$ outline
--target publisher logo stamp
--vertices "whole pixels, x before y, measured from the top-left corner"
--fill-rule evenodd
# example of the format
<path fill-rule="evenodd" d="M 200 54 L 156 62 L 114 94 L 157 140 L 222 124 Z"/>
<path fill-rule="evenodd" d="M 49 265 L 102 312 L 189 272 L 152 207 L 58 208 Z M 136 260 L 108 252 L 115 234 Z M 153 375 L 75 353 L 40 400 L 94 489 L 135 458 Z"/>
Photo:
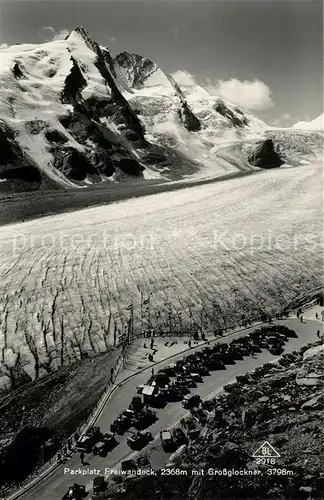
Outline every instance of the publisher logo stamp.
<path fill-rule="evenodd" d="M 271 465 L 275 464 L 277 459 L 280 458 L 280 455 L 275 449 L 269 442 L 265 441 L 253 454 L 253 458 L 255 458 L 258 465 L 259 464 L 271 464 Z"/>

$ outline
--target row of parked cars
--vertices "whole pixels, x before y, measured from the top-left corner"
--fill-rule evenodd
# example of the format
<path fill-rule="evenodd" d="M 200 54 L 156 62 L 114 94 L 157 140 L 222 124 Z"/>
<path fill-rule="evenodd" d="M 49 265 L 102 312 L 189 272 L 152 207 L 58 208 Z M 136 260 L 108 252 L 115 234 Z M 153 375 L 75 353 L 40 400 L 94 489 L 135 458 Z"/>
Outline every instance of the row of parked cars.
<path fill-rule="evenodd" d="M 76 448 L 78 452 L 88 453 L 92 452 L 93 454 L 105 457 L 109 451 L 111 451 L 118 443 L 114 434 L 110 433 L 102 433 L 99 427 L 95 426 L 89 428 L 86 434 L 79 439 L 76 444 Z"/>
<path fill-rule="evenodd" d="M 255 330 L 248 335 L 234 340 L 229 343 L 218 343 L 210 347 L 206 347 L 159 371 L 157 375 L 166 375 L 171 379 L 169 384 L 164 388 L 176 387 L 184 381 L 187 388 L 196 387 L 198 383 L 203 381 L 203 376 L 208 376 L 212 370 L 224 370 L 228 364 L 235 364 L 236 360 L 241 360 L 245 357 L 260 353 L 262 349 L 268 349 L 272 355 L 281 355 L 284 350 L 284 346 L 288 339 L 297 337 L 296 332 L 283 325 L 270 325 Z M 215 401 L 202 401 L 199 395 L 188 393 L 183 396 L 182 404 L 185 408 L 190 410 L 190 416 L 180 421 L 182 429 L 173 429 L 177 434 L 180 430 L 188 440 L 193 439 L 199 436 L 201 429 L 206 423 L 211 413 L 215 408 Z M 184 444 L 183 440 L 174 438 L 172 431 L 162 431 L 160 435 L 163 449 L 171 450 L 175 445 L 180 446 Z M 237 382 L 242 382 L 246 375 L 237 376 Z"/>
<path fill-rule="evenodd" d="M 181 419 L 180 426 L 170 430 L 161 430 L 160 435 L 162 448 L 167 452 L 171 452 L 199 436 L 201 430 L 207 421 L 209 416 L 215 409 L 215 401 L 202 401 L 199 395 L 190 393 L 190 389 L 198 386 L 211 371 L 226 369 L 226 365 L 233 364 L 247 356 L 255 355 L 263 349 L 268 349 L 272 355 L 282 355 L 285 344 L 289 338 L 297 337 L 296 333 L 285 326 L 275 325 L 269 325 L 255 330 L 248 335 L 233 340 L 229 343 L 217 343 L 190 354 L 172 364 L 161 369 L 150 377 L 145 384 L 138 386 L 130 404 L 113 422 L 110 427 L 110 433 L 102 434 L 98 427 L 93 427 L 78 441 L 77 446 L 78 451 L 88 453 L 92 452 L 103 457 L 118 444 L 115 434 L 122 435 L 132 428 L 136 431 L 130 434 L 127 439 L 128 446 L 134 450 L 139 450 L 145 447 L 153 438 L 152 433 L 145 430 L 159 419 L 153 408 L 161 408 L 172 401 L 181 401 L 184 408 L 190 410 L 190 416 Z M 133 461 L 123 461 L 122 469 L 137 468 L 137 464 Z M 246 375 L 237 376 L 237 382 L 243 382 Z M 231 390 L 229 385 L 225 390 Z"/>

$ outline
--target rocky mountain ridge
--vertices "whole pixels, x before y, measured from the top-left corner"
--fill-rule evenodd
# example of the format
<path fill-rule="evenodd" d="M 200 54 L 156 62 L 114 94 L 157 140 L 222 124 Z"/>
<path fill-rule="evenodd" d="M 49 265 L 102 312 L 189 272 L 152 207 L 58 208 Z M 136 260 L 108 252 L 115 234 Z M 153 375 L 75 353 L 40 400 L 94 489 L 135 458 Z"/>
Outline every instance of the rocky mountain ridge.
<path fill-rule="evenodd" d="M 16 45 L 1 50 L 2 66 L 0 101 L 0 191 L 20 191 L 71 187 L 82 188 L 105 182 L 120 182 L 131 177 L 142 179 L 178 180 L 190 177 L 215 177 L 237 171 L 276 166 L 262 161 L 248 162 L 258 141 L 271 140 L 279 155 L 274 132 L 272 138 L 266 135 L 269 127 L 256 117 L 209 93 L 201 87 L 182 88 L 154 62 L 140 55 L 124 52 L 113 57 L 107 47 L 102 47 L 90 37 L 84 28 L 78 27 L 64 39 L 38 45 Z M 316 156 L 321 137 L 314 131 L 311 135 L 304 133 L 303 140 L 312 143 L 310 155 Z M 296 164 L 306 155 L 301 151 Z M 299 146 L 300 141 L 295 141 L 294 148 Z"/>

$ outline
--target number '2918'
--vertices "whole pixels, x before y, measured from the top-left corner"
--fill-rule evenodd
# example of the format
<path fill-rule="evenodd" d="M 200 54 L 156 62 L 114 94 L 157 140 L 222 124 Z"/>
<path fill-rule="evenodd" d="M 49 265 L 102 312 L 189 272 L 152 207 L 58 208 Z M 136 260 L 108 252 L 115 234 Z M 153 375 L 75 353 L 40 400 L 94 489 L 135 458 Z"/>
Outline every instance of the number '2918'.
<path fill-rule="evenodd" d="M 259 465 L 275 465 L 276 461 L 276 459 L 275 458 L 271 458 L 267 457 L 268 458 L 256 458 L 256 463 Z"/>

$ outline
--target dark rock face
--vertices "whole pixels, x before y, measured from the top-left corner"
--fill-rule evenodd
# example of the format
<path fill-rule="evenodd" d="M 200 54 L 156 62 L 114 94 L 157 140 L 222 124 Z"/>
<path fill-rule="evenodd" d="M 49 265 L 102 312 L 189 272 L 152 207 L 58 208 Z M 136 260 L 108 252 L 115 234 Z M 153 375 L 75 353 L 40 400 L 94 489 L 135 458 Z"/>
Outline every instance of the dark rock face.
<path fill-rule="evenodd" d="M 16 79 L 24 78 L 24 75 L 19 66 L 18 62 L 17 61 L 12 69 L 12 71 Z"/>
<path fill-rule="evenodd" d="M 50 129 L 45 132 L 45 136 L 46 138 L 49 142 L 62 143 L 62 144 L 67 142 L 68 140 L 66 136 L 57 130 L 53 129 L 54 130 Z"/>
<path fill-rule="evenodd" d="M 104 53 L 96 42 L 92 41 L 86 31 L 82 27 L 78 27 L 75 31 L 79 33 L 91 49 L 95 52 L 97 59 L 95 64 L 101 75 L 107 83 L 111 90 L 112 94 L 112 100 L 117 104 L 116 114 L 113 115 L 115 121 L 120 124 L 124 122 L 125 130 L 129 129 L 136 132 L 144 143 L 146 143 L 144 136 L 145 128 L 134 111 L 133 110 L 128 102 L 122 94 L 118 87 L 111 71 L 112 60 L 107 56 L 107 52 Z"/>
<path fill-rule="evenodd" d="M 243 112 L 236 108 L 235 111 L 243 117 L 239 118 L 228 108 L 227 107 L 223 101 L 218 101 L 216 104 L 214 109 L 220 114 L 231 121 L 234 126 L 240 128 L 247 125 L 249 123 Z"/>
<path fill-rule="evenodd" d="M 135 159 L 129 158 L 121 158 L 119 161 L 118 166 L 123 172 L 129 175 L 135 176 L 139 176 L 143 174 L 142 173 L 144 169 Z"/>
<path fill-rule="evenodd" d="M 62 152 L 57 150 L 54 158 L 54 166 L 63 173 L 67 177 L 72 180 L 79 181 L 84 181 L 88 176 L 92 177 L 93 175 L 95 181 L 101 181 L 97 170 L 94 166 L 83 153 L 72 148 L 69 148 Z"/>
<path fill-rule="evenodd" d="M 0 123 L 0 179 L 7 179 L 10 187 L 14 188 L 14 183 L 21 181 L 28 183 L 34 183 L 38 186 L 42 180 L 41 175 L 39 170 L 32 160 L 25 152 L 24 153 L 16 141 L 14 132 L 9 127 L 2 123 Z"/>
<path fill-rule="evenodd" d="M 156 64 L 151 60 L 134 53 L 130 53 L 124 51 L 116 56 L 115 60 L 119 66 L 125 69 L 131 69 L 129 76 L 129 82 L 131 86 L 138 89 L 142 87 L 144 82 L 157 68 Z"/>
<path fill-rule="evenodd" d="M 76 102 L 80 97 L 81 91 L 86 87 L 87 83 L 78 64 L 76 60 L 71 56 L 71 60 L 73 64 L 70 73 L 66 78 L 64 88 L 62 92 L 62 102 L 72 103 Z"/>
<path fill-rule="evenodd" d="M 258 145 L 254 152 L 248 157 L 248 160 L 251 165 L 261 168 L 267 168 L 265 169 L 273 168 L 277 168 L 281 166 L 284 162 L 280 157 L 278 153 L 275 152 L 273 142 L 271 139 L 267 139 L 267 140 Z"/>
<path fill-rule="evenodd" d="M 146 154 L 143 159 L 149 163 L 152 164 L 158 164 L 162 163 L 166 161 L 166 159 L 165 155 L 161 152 L 157 150 L 153 150 Z"/>
<path fill-rule="evenodd" d="M 198 131 L 201 129 L 201 125 L 199 120 L 198 119 L 191 110 L 189 106 L 185 100 L 182 100 L 182 105 L 180 110 L 179 111 L 179 115 L 188 131 Z"/>
<path fill-rule="evenodd" d="M 107 177 L 111 177 L 114 173 L 115 171 L 115 167 L 113 162 L 110 156 L 110 153 L 100 149 L 95 151 L 91 159 L 93 164 L 95 165 L 97 170 L 102 174 Z"/>
<path fill-rule="evenodd" d="M 8 180 L 16 180 L 18 179 L 30 183 L 40 183 L 42 179 L 40 172 L 36 167 L 30 166 L 26 166 L 8 170 L 1 170 L 0 174 L 0 178 L 4 178 Z"/>
<path fill-rule="evenodd" d="M 8 482 L 19 482 L 26 478 L 32 471 L 35 467 L 38 461 L 42 446 L 50 437 L 50 432 L 47 428 L 25 427 L 19 432 L 14 440 L 9 447 L 1 465 L 1 473 Z"/>
<path fill-rule="evenodd" d="M 134 131 L 130 130 L 126 130 L 124 136 L 125 134 L 126 139 L 132 142 L 136 142 L 140 140 L 140 138 L 138 134 Z"/>

